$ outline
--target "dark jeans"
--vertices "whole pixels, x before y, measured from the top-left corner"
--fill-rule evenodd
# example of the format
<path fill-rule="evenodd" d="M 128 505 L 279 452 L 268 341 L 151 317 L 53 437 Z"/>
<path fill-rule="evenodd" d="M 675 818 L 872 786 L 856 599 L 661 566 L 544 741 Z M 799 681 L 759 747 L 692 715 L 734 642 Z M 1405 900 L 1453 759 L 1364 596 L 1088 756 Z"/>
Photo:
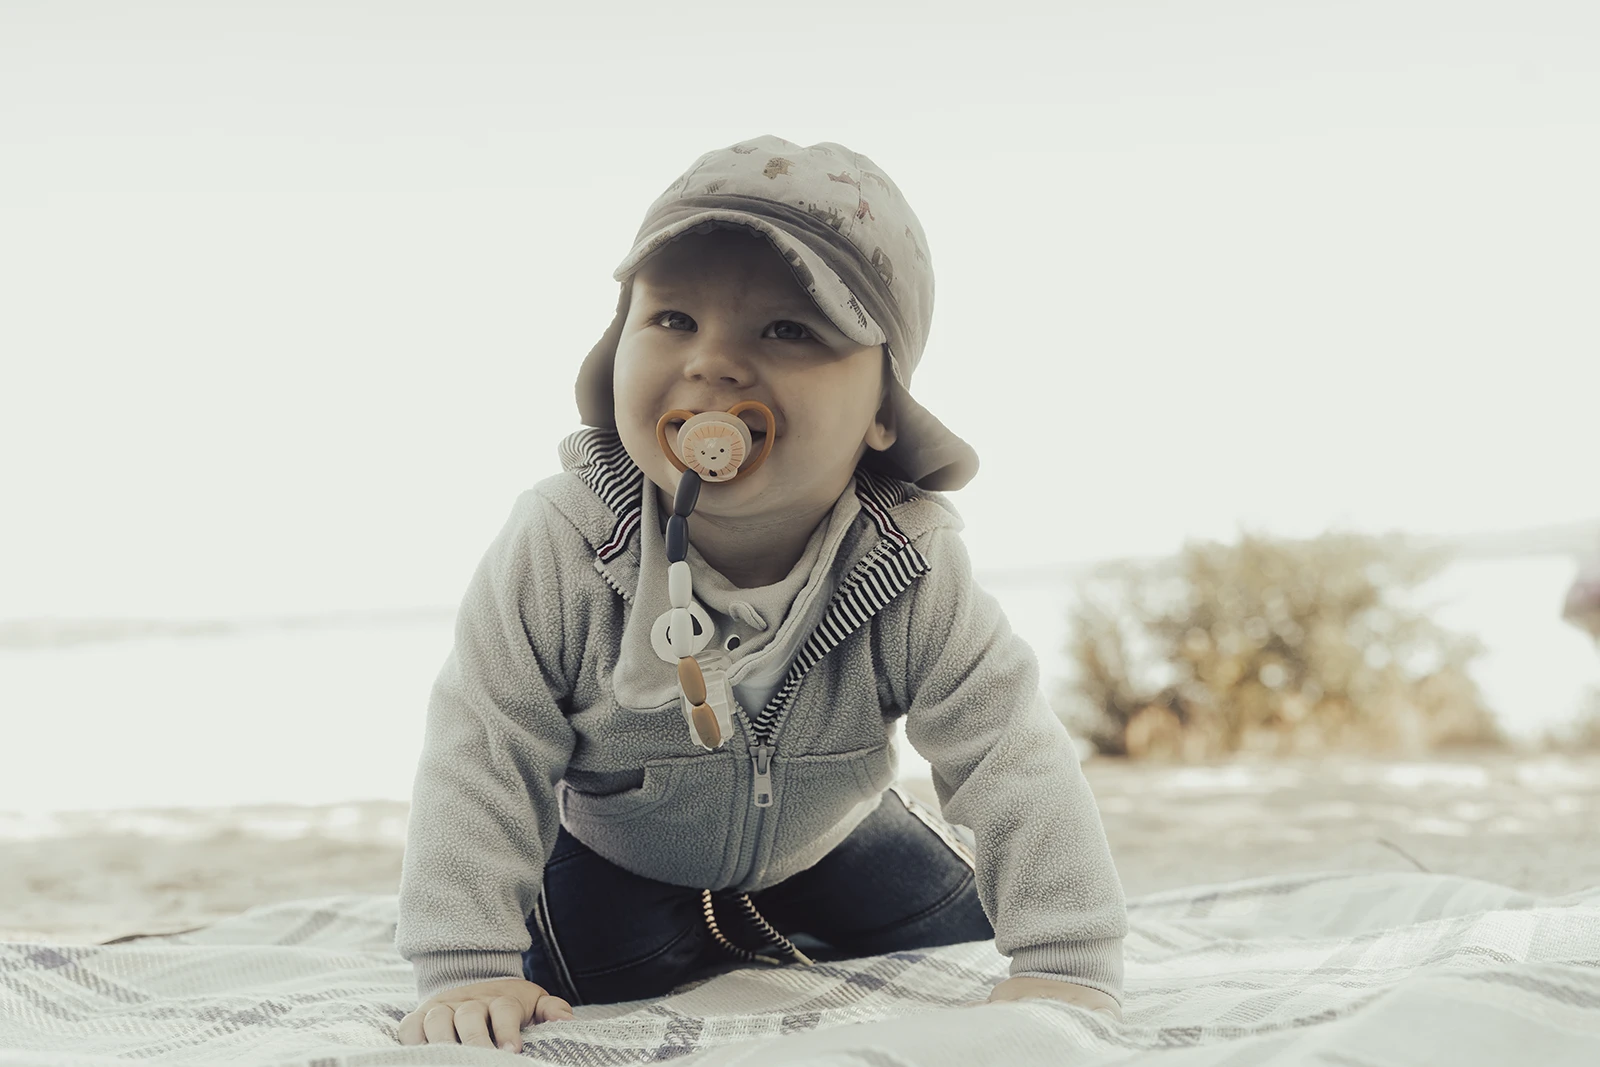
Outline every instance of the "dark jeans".
<path fill-rule="evenodd" d="M 978 901 L 970 852 L 934 811 L 890 788 L 875 811 L 819 862 L 782 882 L 748 895 L 762 917 L 815 960 L 839 959 L 992 938 L 995 934 Z M 614 1003 L 663 995 L 686 982 L 740 965 L 740 959 L 716 942 L 703 914 L 701 890 L 654 881 L 628 872 L 592 852 L 562 827 L 544 875 L 544 887 L 528 923 L 533 945 L 523 956 L 524 977 L 574 1004 Z M 714 892 L 716 925 L 730 942 L 749 950 L 766 949 L 766 939 L 745 916 L 734 891 Z"/>

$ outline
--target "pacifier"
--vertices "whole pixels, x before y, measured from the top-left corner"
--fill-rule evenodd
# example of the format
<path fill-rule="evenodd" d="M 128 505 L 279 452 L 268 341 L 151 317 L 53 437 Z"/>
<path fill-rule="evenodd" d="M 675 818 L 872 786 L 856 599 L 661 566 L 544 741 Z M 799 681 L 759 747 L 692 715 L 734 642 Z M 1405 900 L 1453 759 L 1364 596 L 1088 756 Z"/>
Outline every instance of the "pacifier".
<path fill-rule="evenodd" d="M 709 411 L 696 414 L 679 408 L 667 412 L 657 422 L 657 440 L 663 452 L 681 473 L 666 531 L 670 609 L 665 638 L 676 661 L 683 711 L 693 739 L 703 748 L 716 750 L 731 731 L 730 698 L 725 668 L 716 670 L 712 693 L 695 651 L 710 641 L 709 618 L 703 615 L 702 633 L 697 635 L 690 567 L 686 560 L 688 545 L 687 520 L 697 502 L 701 482 L 729 483 L 758 469 L 770 453 L 775 436 L 775 423 L 771 410 L 759 401 L 745 400 L 724 411 Z M 752 431 L 738 416 L 741 411 L 757 409 L 765 419 L 765 439 L 758 454 L 754 451 Z M 684 419 L 672 445 L 668 440 L 668 424 L 675 419 Z"/>
<path fill-rule="evenodd" d="M 712 482 L 728 482 L 758 469 L 770 453 L 775 435 L 771 410 L 759 401 L 749 400 L 736 404 L 727 411 L 708 411 L 697 414 L 681 409 L 668 410 L 657 422 L 657 439 L 662 451 L 680 472 L 693 471 L 701 479 Z M 765 420 L 765 438 L 759 455 L 753 452 L 753 433 L 738 413 L 750 409 L 759 409 Z M 676 433 L 675 447 L 668 444 L 668 423 L 679 418 L 686 420 Z"/>

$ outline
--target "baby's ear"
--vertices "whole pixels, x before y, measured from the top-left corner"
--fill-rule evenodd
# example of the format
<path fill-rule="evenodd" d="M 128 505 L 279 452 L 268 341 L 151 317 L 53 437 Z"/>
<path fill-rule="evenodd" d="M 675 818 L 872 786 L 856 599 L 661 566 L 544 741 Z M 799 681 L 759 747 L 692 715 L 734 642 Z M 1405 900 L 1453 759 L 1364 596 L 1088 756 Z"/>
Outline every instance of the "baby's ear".
<path fill-rule="evenodd" d="M 893 445 L 897 438 L 897 431 L 893 405 L 886 388 L 884 398 L 875 416 L 875 420 L 865 436 L 865 440 L 869 447 L 877 451 L 885 451 Z"/>

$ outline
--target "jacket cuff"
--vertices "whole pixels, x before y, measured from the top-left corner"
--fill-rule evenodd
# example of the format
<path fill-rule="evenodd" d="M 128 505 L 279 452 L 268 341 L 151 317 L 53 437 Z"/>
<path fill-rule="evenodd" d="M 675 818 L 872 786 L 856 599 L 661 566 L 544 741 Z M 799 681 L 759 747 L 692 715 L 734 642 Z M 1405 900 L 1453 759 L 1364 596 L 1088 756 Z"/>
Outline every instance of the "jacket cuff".
<path fill-rule="evenodd" d="M 441 992 L 458 986 L 480 982 L 524 977 L 522 953 L 515 951 L 476 950 L 458 950 L 417 954 L 410 959 L 414 967 L 419 1004 Z"/>
<path fill-rule="evenodd" d="M 1123 962 L 1123 937 L 1041 944 L 1019 948 L 1012 953 L 1010 976 L 1028 976 L 1055 979 L 1098 989 L 1122 1004 L 1124 971 Z"/>

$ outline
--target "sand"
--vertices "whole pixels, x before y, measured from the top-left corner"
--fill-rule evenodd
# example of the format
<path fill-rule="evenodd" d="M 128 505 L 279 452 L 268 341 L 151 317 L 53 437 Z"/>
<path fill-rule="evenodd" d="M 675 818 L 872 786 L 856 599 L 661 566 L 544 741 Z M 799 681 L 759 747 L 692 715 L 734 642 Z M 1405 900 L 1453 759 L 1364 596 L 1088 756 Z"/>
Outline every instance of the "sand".
<path fill-rule="evenodd" d="M 1130 896 L 1178 886 L 1298 871 L 1423 869 L 1472 877 L 1551 896 L 1600 884 L 1600 753 L 1552 757 L 1492 753 L 1401 761 L 1349 757 L 1171 767 L 1091 758 L 1085 764 L 1125 888 Z M 28 817 L 0 813 L 0 939 L 82 944 L 192 928 L 261 903 L 342 894 L 394 894 L 398 884 L 407 806 L 392 800 L 308 807 L 295 805 L 84 812 Z M 927 780 L 907 779 L 910 789 L 932 801 Z"/>

